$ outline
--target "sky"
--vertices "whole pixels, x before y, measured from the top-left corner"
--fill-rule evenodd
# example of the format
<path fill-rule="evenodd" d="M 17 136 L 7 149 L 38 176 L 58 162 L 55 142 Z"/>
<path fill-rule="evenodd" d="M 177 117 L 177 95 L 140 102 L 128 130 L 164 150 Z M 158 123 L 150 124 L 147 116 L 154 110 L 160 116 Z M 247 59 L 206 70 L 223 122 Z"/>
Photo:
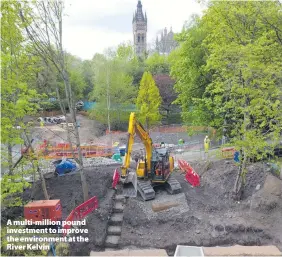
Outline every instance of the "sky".
<path fill-rule="evenodd" d="M 132 26 L 132 20 L 138 1 L 136 0 L 65 0 L 65 14 L 63 24 L 63 34 L 64 48 L 70 53 L 83 59 L 91 59 L 95 53 L 103 53 L 106 48 L 119 46 L 118 45 L 123 42 L 133 41 Z M 166 27 L 169 31 L 171 26 L 174 32 L 180 32 L 185 21 L 187 21 L 192 14 L 201 14 L 203 7 L 195 0 L 142 0 L 143 12 L 147 13 L 148 22 L 147 43 L 155 41 L 156 35 Z"/>

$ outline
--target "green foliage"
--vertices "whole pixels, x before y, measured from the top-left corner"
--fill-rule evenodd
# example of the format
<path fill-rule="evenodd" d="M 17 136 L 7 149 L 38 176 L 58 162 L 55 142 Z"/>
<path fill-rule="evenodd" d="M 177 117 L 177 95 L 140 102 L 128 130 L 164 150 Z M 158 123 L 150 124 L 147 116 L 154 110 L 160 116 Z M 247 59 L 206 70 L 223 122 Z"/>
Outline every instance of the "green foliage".
<path fill-rule="evenodd" d="M 172 66 L 171 73 L 176 80 L 175 88 L 179 94 L 177 101 L 182 107 L 182 117 L 186 123 L 210 125 L 229 138 L 229 143 L 240 150 L 243 161 L 240 166 L 243 175 L 245 173 L 247 161 L 251 158 L 260 159 L 266 157 L 268 152 L 272 151 L 280 136 L 282 125 L 281 100 L 282 76 L 281 71 L 282 61 L 282 43 L 281 39 L 282 23 L 281 3 L 277 1 L 260 1 L 233 2 L 221 1 L 211 3 L 203 17 L 194 19 L 177 37 L 180 47 L 171 54 L 170 61 Z"/>
<path fill-rule="evenodd" d="M 90 79 L 92 74 L 89 74 L 89 68 L 88 70 L 88 74 L 84 73 L 87 72 L 84 70 L 86 67 L 81 59 L 74 56 L 70 54 L 67 54 L 67 70 L 69 74 L 69 78 L 73 94 L 73 99 L 75 102 L 81 99 L 86 98 L 87 98 L 84 93 L 87 87 L 86 78 L 87 78 L 89 82 Z M 84 76 L 88 75 L 88 78 L 86 77 Z"/>
<path fill-rule="evenodd" d="M 169 69 L 170 69 L 168 60 L 167 56 L 158 54 L 159 53 L 154 53 L 154 54 L 150 56 L 145 60 L 146 70 L 152 73 L 153 75 L 158 74 L 169 74 Z"/>
<path fill-rule="evenodd" d="M 2 176 L 1 185 L 1 204 L 6 207 L 21 206 L 23 205 L 21 193 L 22 193 L 24 189 L 31 187 L 30 183 L 26 182 L 24 178 L 23 179 L 23 175 L 28 174 L 31 172 L 29 171 L 25 171 L 23 172 L 15 172 L 11 175 L 5 174 Z"/>
<path fill-rule="evenodd" d="M 82 73 L 84 80 L 86 84 L 85 88 L 84 86 L 84 91 L 83 93 L 84 99 L 88 99 L 90 93 L 93 89 L 94 85 L 93 83 L 93 79 L 94 73 L 91 60 L 86 60 L 82 62 Z"/>
<path fill-rule="evenodd" d="M 1 26 L 1 53 L 2 61 L 1 84 L 1 137 L 4 144 L 9 143 L 13 144 L 22 142 L 20 138 L 21 131 L 16 129 L 16 126 L 24 127 L 23 118 L 26 115 L 34 114 L 37 110 L 38 106 L 30 100 L 39 97 L 36 91 L 29 88 L 29 83 L 35 79 L 35 73 L 37 70 L 35 66 L 37 59 L 31 55 L 29 45 L 25 43 L 25 39 L 22 35 L 22 24 L 18 14 L 20 5 L 17 1 L 2 1 L 1 4 L 2 13 Z"/>
<path fill-rule="evenodd" d="M 37 65 L 39 59 L 34 56 L 32 52 L 32 47 L 26 40 L 23 34 L 23 25 L 19 15 L 19 10 L 27 11 L 25 6 L 21 6 L 18 1 L 1 1 L 1 7 L 2 21 L 1 28 L 1 53 L 2 61 L 1 84 L 1 135 L 2 145 L 1 149 L 2 161 L 2 168 L 8 170 L 8 173 L 2 175 L 1 186 L 1 202 L 3 206 L 18 206 L 22 204 L 19 195 L 25 188 L 29 186 L 23 178 L 24 172 L 17 172 L 12 170 L 13 152 L 13 146 L 23 144 L 22 134 L 23 130 L 29 130 L 28 126 L 24 123 L 24 117 L 28 115 L 32 115 L 36 113 L 39 107 L 34 99 L 39 99 L 42 97 L 32 87 L 36 80 L 36 74 L 39 70 Z"/>
<path fill-rule="evenodd" d="M 180 104 L 182 108 L 182 112 L 181 114 L 184 122 L 188 124 L 199 125 L 208 125 L 213 119 L 212 111 L 208 111 L 202 99 L 205 89 L 211 80 L 212 72 L 206 72 L 203 68 L 206 63 L 207 55 L 207 50 L 202 41 L 205 39 L 208 32 L 204 25 L 202 23 L 200 19 L 196 16 L 187 25 L 180 34 L 176 35 L 176 40 L 180 43 L 180 47 L 175 50 L 170 54 L 169 59 L 171 66 L 171 74 L 172 78 L 176 79 L 176 83 L 174 87 L 178 95 L 177 99 L 175 103 Z"/>
<path fill-rule="evenodd" d="M 145 124 L 147 129 L 151 126 L 159 123 L 161 119 L 161 114 L 160 116 L 159 108 L 161 104 L 161 99 L 158 87 L 156 85 L 151 73 L 147 72 L 146 71 L 143 75 L 140 85 L 136 103 L 138 111 L 138 116 L 139 120 Z"/>
<path fill-rule="evenodd" d="M 133 78 L 130 74 L 131 64 L 135 65 L 136 60 L 130 47 L 125 45 L 120 45 L 116 52 L 112 51 L 107 57 L 103 55 L 98 54 L 93 57 L 92 63 L 94 70 L 94 89 L 90 95 L 90 99 L 96 101 L 97 104 L 90 116 L 95 118 L 105 124 L 108 122 L 108 114 L 109 112 L 111 125 L 125 121 L 124 120 L 125 113 L 128 120 L 128 112 L 124 111 L 122 114 L 119 110 L 115 110 L 115 106 L 126 109 L 126 105 L 133 104 L 136 96 L 136 88 L 132 85 L 133 81 Z"/>
<path fill-rule="evenodd" d="M 70 256 L 70 245 L 67 243 L 58 243 L 56 246 L 56 252 L 57 256 Z"/>
<path fill-rule="evenodd" d="M 44 250 L 11 250 L 7 250 L 7 244 L 10 242 L 8 242 L 6 237 L 7 235 L 7 226 L 2 226 L 1 231 L 1 255 L 4 256 L 46 256 L 48 251 Z M 53 234 L 54 235 L 51 234 L 28 234 L 29 237 L 35 236 L 46 237 L 50 237 L 55 235 Z M 26 227 L 17 225 L 18 226 L 9 225 L 8 227 L 11 229 L 23 229 Z M 23 245 L 23 243 L 19 242 L 15 242 L 12 244 L 17 245 Z M 48 244 L 44 243 L 42 243 L 46 245 Z"/>
<path fill-rule="evenodd" d="M 205 68 L 208 72 L 215 71 L 211 83 L 206 87 L 204 100 L 205 104 L 209 111 L 213 111 L 214 115 L 211 125 L 218 126 L 222 125 L 226 119 L 228 123 L 226 127 L 233 142 L 237 149 L 242 149 L 245 159 L 255 156 L 266 157 L 267 152 L 266 148 L 269 144 L 268 138 L 273 142 L 277 142 L 281 128 L 281 113 L 279 110 L 281 107 L 281 74 L 282 46 L 279 41 L 274 30 L 267 26 L 261 16 L 270 15 L 275 17 L 278 13 L 278 5 L 274 2 L 241 2 L 227 3 L 221 2 L 210 7 L 207 13 L 203 18 L 204 23 L 210 31 L 204 42 L 209 54 Z M 264 133 L 267 126 L 272 133 Z M 272 14 L 268 12 L 269 8 L 273 10 Z M 275 5 L 277 9 L 273 8 Z"/>

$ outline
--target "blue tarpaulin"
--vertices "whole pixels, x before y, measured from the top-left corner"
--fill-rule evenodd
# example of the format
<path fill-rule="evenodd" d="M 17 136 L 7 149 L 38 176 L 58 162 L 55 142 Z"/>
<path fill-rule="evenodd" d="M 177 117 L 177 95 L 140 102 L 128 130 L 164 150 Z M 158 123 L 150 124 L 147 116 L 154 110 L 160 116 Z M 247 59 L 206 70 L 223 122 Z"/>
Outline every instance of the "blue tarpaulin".
<path fill-rule="evenodd" d="M 88 101 L 84 102 L 84 105 L 82 109 L 86 111 L 90 110 L 95 108 L 96 102 L 86 102 Z"/>
<path fill-rule="evenodd" d="M 76 164 L 71 161 L 67 159 L 63 160 L 61 160 L 53 162 L 53 164 L 54 164 L 56 168 L 55 172 L 60 176 L 66 174 L 64 173 L 68 173 L 76 170 Z"/>
<path fill-rule="evenodd" d="M 137 111 L 136 108 L 137 107 L 133 104 L 112 104 L 110 110 L 115 111 L 119 110 L 124 111 L 133 112 Z M 92 110 L 90 109 L 95 109 L 97 103 L 95 102 L 90 102 L 86 101 L 82 103 L 84 103 L 84 107 L 83 105 L 82 110 L 87 111 Z"/>

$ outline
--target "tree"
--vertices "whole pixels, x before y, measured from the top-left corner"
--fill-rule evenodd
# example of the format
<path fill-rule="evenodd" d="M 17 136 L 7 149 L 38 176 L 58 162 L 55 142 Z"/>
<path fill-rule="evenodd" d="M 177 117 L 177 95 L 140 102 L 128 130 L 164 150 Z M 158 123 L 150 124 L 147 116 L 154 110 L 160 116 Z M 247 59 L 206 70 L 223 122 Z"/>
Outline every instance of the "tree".
<path fill-rule="evenodd" d="M 63 2 L 59 0 L 45 2 L 45 1 L 24 2 L 20 3 L 22 7 L 19 13 L 22 20 L 25 25 L 26 32 L 30 40 L 33 44 L 34 50 L 46 63 L 51 62 L 54 66 L 60 77 L 64 86 L 64 91 L 70 113 L 71 120 L 74 125 L 74 134 L 75 144 L 78 151 L 78 157 L 77 159 L 72 149 L 74 159 L 76 160 L 79 166 L 83 192 L 84 200 L 88 200 L 88 187 L 83 168 L 83 160 L 80 145 L 80 141 L 77 121 L 76 116 L 75 98 L 73 94 L 73 90 L 71 86 L 70 76 L 66 66 L 66 55 L 63 46 L 62 35 L 63 31 L 62 27 L 63 21 L 63 13 L 64 9 Z M 72 131 L 67 127 L 68 144 L 69 142 L 71 149 L 73 144 L 71 135 Z M 60 102 L 61 99 L 58 85 L 56 85 L 57 98 Z M 64 115 L 67 116 L 66 110 L 64 106 L 60 103 L 61 110 Z M 28 11 L 24 10 L 27 5 Z"/>
<path fill-rule="evenodd" d="M 233 120 L 227 126 L 230 133 L 232 143 L 241 153 L 241 161 L 236 182 L 234 188 L 234 197 L 240 200 L 245 184 L 246 167 L 250 158 L 263 158 L 267 156 L 269 146 L 273 147 L 278 142 L 281 129 L 282 116 L 280 111 L 281 105 L 281 87 L 277 86 L 281 83 L 281 68 L 282 48 L 274 30 L 270 30 L 259 17 L 259 13 L 264 12 L 264 15 L 277 15 L 279 3 L 273 2 L 241 2 L 227 3 L 223 2 L 214 4 L 209 10 L 203 20 L 210 28 L 212 23 L 213 29 L 206 39 L 205 43 L 210 53 L 205 69 L 216 71 L 210 84 L 206 89 L 205 103 L 208 108 L 213 109 L 218 121 L 224 124 L 224 120 Z M 273 10 L 273 14 L 268 12 L 269 7 Z M 270 133 L 264 133 L 267 126 Z M 222 30 L 226 33 L 218 33 Z"/>
<path fill-rule="evenodd" d="M 154 75 L 157 74 L 169 74 L 169 69 L 170 69 L 168 60 L 167 56 L 158 54 L 159 53 L 154 53 L 154 54 L 150 56 L 145 60 L 146 68 L 149 71 Z"/>
<path fill-rule="evenodd" d="M 89 99 L 89 95 L 91 91 L 92 91 L 94 86 L 93 81 L 94 72 L 93 69 L 91 60 L 84 60 L 82 64 L 82 73 L 84 80 L 86 84 L 86 85 L 83 92 L 84 99 Z"/>
<path fill-rule="evenodd" d="M 169 60 L 171 67 L 170 75 L 176 82 L 174 87 L 177 94 L 177 99 L 175 103 L 180 105 L 182 109 L 181 115 L 183 120 L 186 124 L 201 125 L 208 125 L 214 120 L 213 111 L 207 109 L 202 99 L 206 88 L 211 81 L 213 71 L 208 71 L 203 68 L 205 66 L 208 53 L 206 46 L 203 43 L 207 35 L 208 31 L 198 16 L 194 16 L 184 25 L 182 32 L 176 35 L 176 39 L 180 45 L 180 47 L 173 51 L 169 56 Z M 219 124 L 212 124 L 217 128 Z"/>
<path fill-rule="evenodd" d="M 159 90 L 161 98 L 162 98 L 161 110 L 165 111 L 166 113 L 166 118 L 168 119 L 170 111 L 172 110 L 172 105 L 175 100 L 176 100 L 177 96 L 173 88 L 175 81 L 171 79 L 169 75 L 163 74 L 158 74 L 153 77 L 156 84 Z"/>
<path fill-rule="evenodd" d="M 95 86 L 91 94 L 91 99 L 97 102 L 96 108 L 92 111 L 91 115 L 103 123 L 108 123 L 108 129 L 111 130 L 111 125 L 128 120 L 128 115 L 123 115 L 124 113 L 129 114 L 124 110 L 131 104 L 133 104 L 136 96 L 136 88 L 132 85 L 133 79 L 130 73 L 130 61 L 134 62 L 133 56 L 128 48 L 122 45 L 115 51 L 111 50 L 105 55 L 96 55 L 93 60 L 94 76 L 94 82 Z"/>
<path fill-rule="evenodd" d="M 222 135 L 229 137 L 230 143 L 240 152 L 241 160 L 233 191 L 235 199 L 240 199 L 246 182 L 245 177 L 249 160 L 254 158 L 261 159 L 267 156 L 278 141 L 282 126 L 281 107 L 281 56 L 282 52 L 280 40 L 281 32 L 281 5 L 280 1 L 262 2 L 212 2 L 201 19 L 197 19 L 177 36 L 182 45 L 170 56 L 172 64 L 172 76 L 177 80 L 175 88 L 179 94 L 177 101 L 182 104 L 182 115 L 185 121 L 217 127 Z"/>
<path fill-rule="evenodd" d="M 2 145 L 1 149 L 2 155 L 2 165 L 8 167 L 8 172 L 3 174 L 1 184 L 1 197 L 2 203 L 5 202 L 4 206 L 13 205 L 22 205 L 21 199 L 17 196 L 22 190 L 30 185 L 24 180 L 24 176 L 31 171 L 21 171 L 14 169 L 18 162 L 13 163 L 14 159 L 12 155 L 14 146 L 24 144 L 25 140 L 22 134 L 29 129 L 28 125 L 24 122 L 25 115 L 34 115 L 37 111 L 39 106 L 33 100 L 41 98 L 32 87 L 36 79 L 35 75 L 38 70 L 37 68 L 38 58 L 32 52 L 32 47 L 30 42 L 26 42 L 23 32 L 24 25 L 18 14 L 21 8 L 20 2 L 14 1 L 1 1 L 1 8 L 2 12 L 1 37 L 2 70 L 1 77 L 1 133 Z M 47 192 L 43 175 L 41 178 L 43 191 Z M 46 192 L 45 196 L 48 200 L 48 195 Z M 40 169 L 38 174 L 42 175 Z"/>
<path fill-rule="evenodd" d="M 151 125 L 157 124 L 160 122 L 161 118 L 160 111 L 159 113 L 159 108 L 161 104 L 161 98 L 158 87 L 156 85 L 151 73 L 149 72 L 144 72 L 140 85 L 139 89 L 136 103 L 138 111 L 138 115 L 141 122 L 145 123 L 146 129 L 149 129 Z"/>

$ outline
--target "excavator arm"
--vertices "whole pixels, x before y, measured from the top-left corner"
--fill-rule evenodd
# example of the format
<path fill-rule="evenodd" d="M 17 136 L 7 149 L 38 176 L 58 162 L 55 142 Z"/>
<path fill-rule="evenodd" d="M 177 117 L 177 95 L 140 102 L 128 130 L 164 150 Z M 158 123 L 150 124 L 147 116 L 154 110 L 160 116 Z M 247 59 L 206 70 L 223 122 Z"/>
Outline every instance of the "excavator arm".
<path fill-rule="evenodd" d="M 130 169 L 131 154 L 133 149 L 134 139 L 136 133 L 140 138 L 145 146 L 146 156 L 146 160 L 144 164 L 145 170 L 150 172 L 151 168 L 152 148 L 153 148 L 151 139 L 148 132 L 144 129 L 141 123 L 137 121 L 136 117 L 134 112 L 131 112 L 129 120 L 128 133 L 128 137 L 127 150 L 126 150 L 124 162 L 121 168 L 121 180 L 123 184 L 123 195 L 127 197 L 137 197 L 138 186 L 136 169 L 134 170 Z"/>
<path fill-rule="evenodd" d="M 142 125 L 136 118 L 135 113 L 132 112 L 129 119 L 128 136 L 127 150 L 126 150 L 124 162 L 121 168 L 121 180 L 123 184 L 123 195 L 127 197 L 137 197 L 137 190 L 144 200 L 150 200 L 155 198 L 155 192 L 151 183 L 161 184 L 165 185 L 166 189 L 171 194 L 178 193 L 182 190 L 179 181 L 169 176 L 173 169 L 173 157 L 169 156 L 167 151 L 156 150 L 153 146 L 152 141 L 149 134 Z M 145 161 L 140 160 L 135 170 L 130 169 L 131 154 L 133 149 L 134 138 L 137 133 L 145 147 L 146 154 Z M 140 178 L 144 178 L 137 181 L 137 176 Z"/>
<path fill-rule="evenodd" d="M 150 170 L 151 168 L 152 148 L 152 139 L 151 139 L 149 134 L 144 128 L 141 123 L 137 120 L 134 112 L 133 111 L 130 115 L 129 121 L 128 134 L 128 138 L 127 149 L 125 155 L 124 163 L 122 167 L 121 168 L 122 172 L 121 177 L 125 178 L 128 174 L 129 170 L 128 170 L 130 166 L 131 154 L 134 142 L 134 136 L 137 134 L 139 136 L 143 143 L 145 147 L 147 164 L 147 169 Z"/>

